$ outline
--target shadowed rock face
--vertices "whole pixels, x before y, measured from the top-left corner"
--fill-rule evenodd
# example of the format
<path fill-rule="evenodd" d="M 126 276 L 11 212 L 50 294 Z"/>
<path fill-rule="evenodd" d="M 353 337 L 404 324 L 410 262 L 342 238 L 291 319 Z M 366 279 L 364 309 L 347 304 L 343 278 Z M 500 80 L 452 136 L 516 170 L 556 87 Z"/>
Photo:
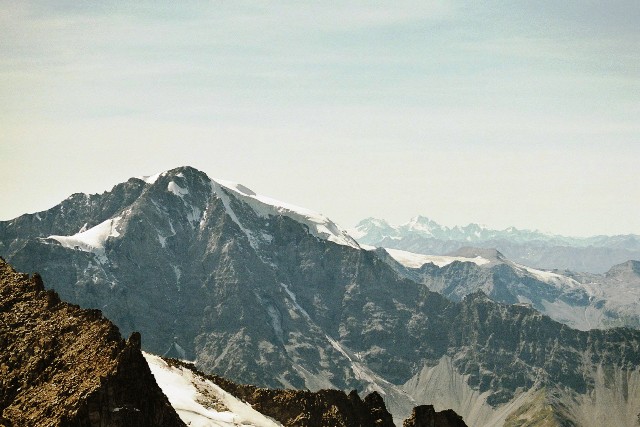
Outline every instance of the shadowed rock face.
<path fill-rule="evenodd" d="M 16 427 L 31 426 L 109 427 L 184 426 L 157 385 L 140 350 L 140 335 L 135 332 L 127 342 L 122 339 L 116 326 L 104 318 L 98 310 L 83 310 L 76 306 L 61 302 L 54 290 L 45 291 L 41 278 L 37 274 L 30 278 L 25 274 L 15 272 L 4 260 L 0 260 L 0 425 Z"/>
<path fill-rule="evenodd" d="M 403 422 L 403 427 L 465 427 L 467 426 L 461 417 L 451 410 L 436 412 L 432 405 L 421 405 L 416 407 L 415 407 L 410 417 Z"/>

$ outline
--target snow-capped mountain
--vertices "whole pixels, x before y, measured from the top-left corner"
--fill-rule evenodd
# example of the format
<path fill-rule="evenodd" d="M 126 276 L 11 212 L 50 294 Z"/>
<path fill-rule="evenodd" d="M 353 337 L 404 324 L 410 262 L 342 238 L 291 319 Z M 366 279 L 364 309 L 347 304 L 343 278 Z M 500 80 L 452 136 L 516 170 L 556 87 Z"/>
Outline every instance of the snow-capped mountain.
<path fill-rule="evenodd" d="M 398 226 L 393 226 L 380 219 L 370 218 L 363 220 L 353 229 L 349 230 L 351 235 L 363 244 L 425 254 L 446 255 L 466 246 L 489 248 L 496 248 L 508 258 L 519 263 L 541 269 L 555 269 L 597 273 L 603 273 L 613 266 L 631 259 L 640 259 L 640 235 L 598 236 L 579 238 L 548 234 L 539 231 L 523 230 L 512 227 L 502 230 L 494 230 L 475 224 L 464 226 L 449 227 L 443 226 L 424 216 L 416 216 L 406 223 Z"/>
<path fill-rule="evenodd" d="M 507 239 L 514 242 L 522 242 L 539 241 L 569 244 L 576 244 L 581 243 L 580 239 L 546 234 L 537 230 L 521 230 L 514 227 L 510 227 L 504 230 L 495 230 L 473 223 L 463 226 L 448 227 L 441 225 L 427 217 L 418 215 L 410 219 L 407 223 L 397 226 L 392 226 L 382 219 L 368 218 L 360 221 L 350 233 L 359 240 L 366 241 L 380 236 L 395 239 L 400 239 L 412 235 L 435 239 L 461 241 L 469 243 L 491 240 Z"/>
<path fill-rule="evenodd" d="M 415 405 L 433 403 L 438 410 L 452 408 L 470 425 L 497 425 L 537 411 L 551 411 L 557 418 L 580 425 L 602 425 L 604 419 L 616 425 L 633 425 L 640 410 L 640 332 L 627 329 L 582 332 L 571 329 L 527 307 L 499 304 L 476 291 L 457 303 L 429 290 L 422 282 L 402 276 L 379 252 L 363 249 L 327 218 L 253 194 L 248 188 L 211 179 L 201 172 L 186 166 L 143 179 L 133 178 L 100 195 L 75 194 L 52 209 L 0 223 L 0 253 L 22 270 L 40 272 L 47 283 L 67 299 L 86 307 L 100 308 L 125 334 L 138 329 L 145 336 L 144 349 L 157 354 L 172 352 L 195 362 L 198 368 L 244 383 L 315 390 L 330 388 L 380 393 L 397 423 L 408 416 Z M 453 262 L 443 267 L 461 265 L 483 268 L 493 262 L 485 256 L 472 256 L 478 263 Z"/>
<path fill-rule="evenodd" d="M 528 305 L 558 321 L 580 330 L 623 326 L 640 328 L 640 261 L 630 261 L 613 267 L 605 274 L 576 273 L 565 271 L 548 271 L 536 269 L 512 262 L 496 249 L 465 247 L 447 256 L 417 254 L 395 249 L 377 249 L 371 246 L 363 245 L 367 250 L 375 250 L 401 275 L 424 284 L 431 290 L 439 293 L 454 301 L 460 301 L 467 295 L 481 291 L 497 302 Z"/>

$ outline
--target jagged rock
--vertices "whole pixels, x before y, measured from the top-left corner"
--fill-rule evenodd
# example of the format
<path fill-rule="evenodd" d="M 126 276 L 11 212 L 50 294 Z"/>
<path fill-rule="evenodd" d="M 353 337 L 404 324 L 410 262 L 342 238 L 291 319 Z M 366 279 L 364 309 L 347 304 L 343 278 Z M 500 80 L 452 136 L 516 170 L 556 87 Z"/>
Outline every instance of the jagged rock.
<path fill-rule="evenodd" d="M 467 427 L 462 418 L 452 410 L 448 410 L 436 412 L 432 405 L 421 405 L 416 407 L 415 407 L 410 417 L 403 422 L 403 427 Z"/>
<path fill-rule="evenodd" d="M 329 389 L 320 390 L 316 392 L 299 390 L 262 388 L 250 385 L 243 385 L 215 375 L 206 375 L 200 372 L 191 364 L 172 359 L 166 359 L 171 364 L 184 367 L 209 380 L 234 396 L 248 403 L 259 412 L 281 422 L 284 427 L 323 427 L 327 426 L 342 427 L 394 427 L 392 416 L 387 410 L 382 397 L 376 392 L 371 393 L 362 400 L 355 390 L 351 391 L 348 395 L 341 391 Z"/>
<path fill-rule="evenodd" d="M 102 317 L 99 310 L 82 310 L 77 306 L 61 302 L 57 294 L 51 290 L 45 291 L 41 277 L 36 274 L 31 278 L 15 271 L 4 261 L 0 259 L 0 425 L 8 427 L 46 427 L 50 426 L 81 427 L 148 427 L 157 426 L 176 427 L 184 425 L 158 387 L 140 350 L 140 335 L 135 333 L 125 342 L 121 337 L 117 327 Z"/>

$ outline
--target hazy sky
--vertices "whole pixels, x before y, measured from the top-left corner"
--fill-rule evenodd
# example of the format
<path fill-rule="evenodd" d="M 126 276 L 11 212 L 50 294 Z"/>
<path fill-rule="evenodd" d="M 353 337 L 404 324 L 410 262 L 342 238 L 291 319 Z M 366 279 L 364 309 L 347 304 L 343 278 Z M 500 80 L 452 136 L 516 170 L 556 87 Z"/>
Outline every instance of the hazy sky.
<path fill-rule="evenodd" d="M 346 228 L 371 215 L 399 224 L 420 213 L 448 226 L 476 222 L 497 228 L 516 226 L 572 235 L 640 233 L 640 1 L 331 1 L 90 2 L 0 0 L 0 220 L 49 208 L 75 192 L 101 192 L 132 176 L 148 175 L 177 166 L 192 165 L 214 177 L 241 182 L 257 192 L 322 212 Z"/>

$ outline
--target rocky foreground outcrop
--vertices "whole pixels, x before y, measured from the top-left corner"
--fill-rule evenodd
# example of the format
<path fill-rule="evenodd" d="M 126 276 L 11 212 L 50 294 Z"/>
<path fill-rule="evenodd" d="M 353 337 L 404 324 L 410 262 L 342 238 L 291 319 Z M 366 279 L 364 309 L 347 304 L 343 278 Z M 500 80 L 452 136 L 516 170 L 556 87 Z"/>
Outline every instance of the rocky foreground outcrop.
<path fill-rule="evenodd" d="M 135 333 L 126 341 L 121 338 L 118 328 L 102 316 L 99 310 L 86 310 L 61 301 L 54 291 L 44 289 L 40 276 L 18 273 L 0 258 L 0 427 L 54 426 L 83 427 L 150 427 L 155 426 L 176 427 L 184 425 L 156 383 L 140 350 L 140 335 Z"/>

